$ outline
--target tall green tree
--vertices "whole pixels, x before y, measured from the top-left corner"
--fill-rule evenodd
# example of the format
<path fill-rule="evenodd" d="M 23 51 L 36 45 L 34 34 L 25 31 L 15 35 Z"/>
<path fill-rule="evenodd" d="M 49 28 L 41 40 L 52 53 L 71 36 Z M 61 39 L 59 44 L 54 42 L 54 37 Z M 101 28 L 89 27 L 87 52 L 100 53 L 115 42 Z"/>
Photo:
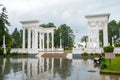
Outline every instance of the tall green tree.
<path fill-rule="evenodd" d="M 9 47 L 10 49 L 11 45 L 11 41 L 12 43 L 11 37 L 7 28 L 7 26 L 10 26 L 10 24 L 8 20 L 8 18 L 7 11 L 5 7 L 3 7 L 0 14 L 0 47 L 2 47 L 3 43 L 3 35 L 7 36 L 6 37 L 6 43 L 7 49 Z"/>
<path fill-rule="evenodd" d="M 114 40 L 115 42 L 118 37 L 119 39 L 119 35 L 120 25 L 119 27 L 117 21 L 113 20 L 109 22 L 108 25 L 108 40 L 111 46 L 112 44 L 112 37 L 114 37 Z"/>
<path fill-rule="evenodd" d="M 74 37 L 72 29 L 67 25 L 65 24 L 61 24 L 63 25 L 59 25 L 61 26 L 56 30 L 55 35 L 56 39 L 55 37 L 55 46 L 58 46 L 60 42 L 59 43 L 61 37 L 62 41 L 62 45 L 66 50 L 66 48 L 70 48 L 73 47 Z"/>
<path fill-rule="evenodd" d="M 22 46 L 22 38 L 21 31 L 18 31 L 18 29 L 16 27 L 12 34 L 12 47 L 15 48 L 21 48 Z"/>

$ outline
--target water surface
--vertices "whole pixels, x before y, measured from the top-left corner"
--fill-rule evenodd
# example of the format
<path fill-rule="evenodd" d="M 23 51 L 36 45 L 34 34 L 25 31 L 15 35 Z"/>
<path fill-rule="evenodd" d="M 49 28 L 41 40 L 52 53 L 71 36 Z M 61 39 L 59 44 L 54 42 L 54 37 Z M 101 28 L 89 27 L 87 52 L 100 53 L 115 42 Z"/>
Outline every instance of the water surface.
<path fill-rule="evenodd" d="M 99 65 L 97 66 L 93 64 L 93 60 L 89 59 L 63 59 L 45 58 L 41 58 L 43 57 L 37 58 L 26 58 L 28 57 L 20 58 L 6 58 L 0 57 L 0 80 L 120 80 L 120 75 L 111 75 L 107 74 L 107 75 L 99 73 Z M 91 72 L 92 71 L 94 72 Z"/>

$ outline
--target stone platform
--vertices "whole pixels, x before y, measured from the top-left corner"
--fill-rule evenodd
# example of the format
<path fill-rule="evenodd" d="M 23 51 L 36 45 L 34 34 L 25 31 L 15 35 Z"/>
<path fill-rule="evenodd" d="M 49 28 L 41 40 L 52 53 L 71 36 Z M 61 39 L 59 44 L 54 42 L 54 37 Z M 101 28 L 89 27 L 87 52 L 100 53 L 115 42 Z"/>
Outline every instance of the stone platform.
<path fill-rule="evenodd" d="M 61 53 L 63 54 L 59 53 L 46 53 L 40 56 L 43 56 L 41 57 L 48 58 L 66 58 L 66 57 L 68 53 Z"/>

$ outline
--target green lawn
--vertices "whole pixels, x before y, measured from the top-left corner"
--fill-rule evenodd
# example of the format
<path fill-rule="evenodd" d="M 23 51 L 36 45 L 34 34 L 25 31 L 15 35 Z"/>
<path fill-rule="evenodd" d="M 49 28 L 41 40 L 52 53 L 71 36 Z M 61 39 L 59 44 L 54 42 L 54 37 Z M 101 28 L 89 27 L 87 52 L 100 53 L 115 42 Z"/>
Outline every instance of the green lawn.
<path fill-rule="evenodd" d="M 120 55 L 117 55 L 116 57 L 117 58 L 111 59 L 111 69 L 110 67 L 110 63 L 109 59 L 105 59 L 105 63 L 107 64 L 107 68 L 103 69 L 100 70 L 103 71 L 111 71 L 120 72 Z"/>

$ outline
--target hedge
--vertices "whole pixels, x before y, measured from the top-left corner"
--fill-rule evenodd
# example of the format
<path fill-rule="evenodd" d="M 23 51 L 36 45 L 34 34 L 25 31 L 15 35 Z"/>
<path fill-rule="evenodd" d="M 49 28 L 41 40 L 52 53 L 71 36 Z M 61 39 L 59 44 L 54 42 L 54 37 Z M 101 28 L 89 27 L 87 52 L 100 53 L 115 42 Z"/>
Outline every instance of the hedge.
<path fill-rule="evenodd" d="M 112 46 L 108 46 L 104 47 L 104 52 L 111 52 L 111 54 L 114 50 L 114 47 Z"/>

